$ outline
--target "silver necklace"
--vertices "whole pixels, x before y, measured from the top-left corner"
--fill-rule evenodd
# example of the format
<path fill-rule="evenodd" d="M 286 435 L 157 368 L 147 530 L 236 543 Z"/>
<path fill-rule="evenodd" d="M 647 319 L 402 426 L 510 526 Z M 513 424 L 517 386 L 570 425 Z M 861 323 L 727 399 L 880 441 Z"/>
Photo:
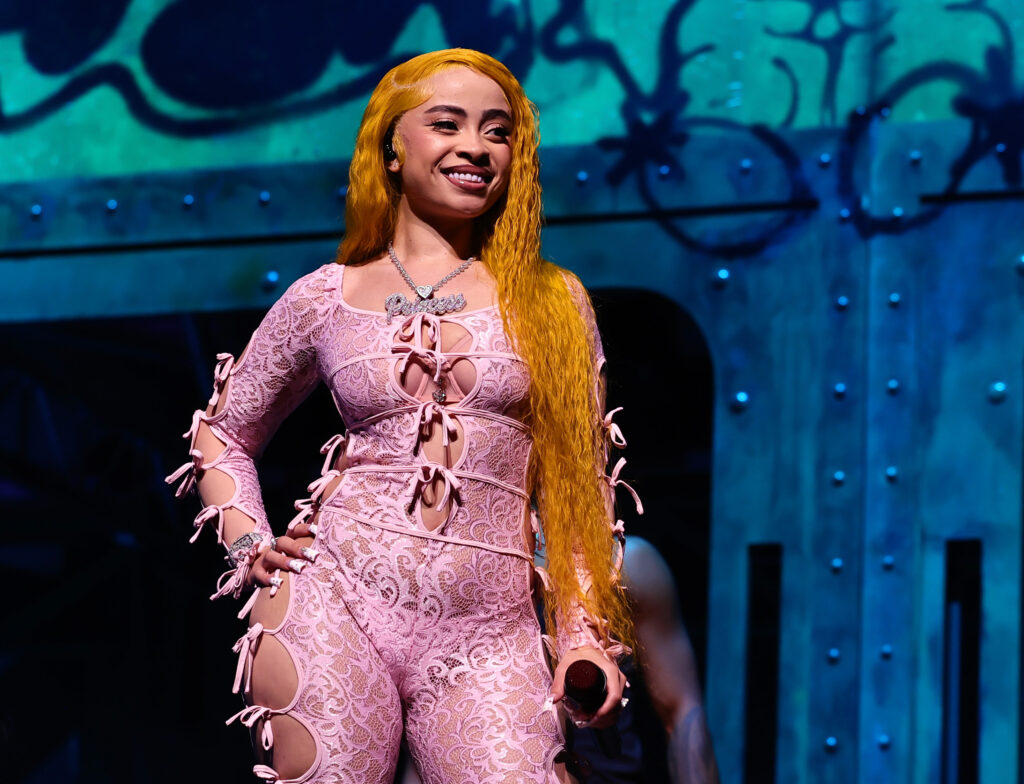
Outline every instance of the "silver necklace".
<path fill-rule="evenodd" d="M 472 256 L 454 270 L 432 285 L 416 285 L 394 252 L 392 242 L 388 243 L 388 253 L 399 272 L 418 297 L 415 301 L 411 301 L 402 294 L 397 292 L 388 296 L 384 303 L 389 324 L 393 315 L 411 315 L 418 312 L 426 312 L 440 314 L 462 310 L 466 305 L 465 297 L 461 292 L 441 297 L 434 297 L 434 293 L 444 284 L 467 269 L 476 259 Z"/>

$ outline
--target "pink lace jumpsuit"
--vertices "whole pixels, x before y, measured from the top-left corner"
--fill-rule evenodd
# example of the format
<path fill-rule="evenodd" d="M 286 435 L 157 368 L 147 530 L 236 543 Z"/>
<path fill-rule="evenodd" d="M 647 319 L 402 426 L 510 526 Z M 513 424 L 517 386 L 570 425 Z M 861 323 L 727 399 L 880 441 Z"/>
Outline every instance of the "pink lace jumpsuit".
<path fill-rule="evenodd" d="M 297 280 L 274 305 L 255 332 L 240 362 L 221 353 L 211 405 L 225 395 L 217 414 L 196 410 L 190 430 L 191 460 L 168 478 L 183 496 L 209 468 L 217 468 L 234 480 L 235 495 L 222 503 L 207 504 L 195 519 L 196 534 L 211 524 L 222 538 L 224 510 L 233 507 L 251 517 L 267 543 L 271 531 L 262 503 L 255 462 L 281 421 L 322 381 L 328 384 L 346 429 L 323 445 L 324 467 L 289 527 L 315 517 L 317 560 L 290 577 L 287 611 L 276 629 L 253 623 L 234 647 L 239 656 L 235 690 L 251 693 L 254 657 L 263 638 L 274 636 L 294 664 L 298 685 L 291 703 L 279 709 L 252 704 L 233 717 L 258 730 L 264 750 L 274 748 L 270 717 L 284 713 L 298 721 L 315 741 L 315 761 L 301 776 L 284 780 L 271 765 L 257 765 L 253 772 L 266 781 L 391 783 L 403 728 L 424 784 L 554 782 L 553 759 L 564 743 L 557 714 L 545 697 L 552 678 L 544 646 L 557 655 L 580 645 L 595 645 L 614 657 L 622 648 L 599 639 L 596 625 L 580 611 L 556 642 L 542 639 L 531 592 L 536 528 L 525 486 L 531 437 L 524 423 L 529 382 L 525 366 L 511 350 L 497 307 L 446 314 L 388 318 L 384 313 L 351 307 L 341 297 L 344 266 L 330 263 Z M 194 444 L 200 420 L 227 446 L 209 462 Z M 224 574 L 213 597 L 242 594 L 249 563 Z M 589 323 L 599 364 L 603 356 L 588 299 L 576 279 L 566 276 Z M 441 457 L 433 460 L 424 446 L 440 429 Z M 608 416 L 603 425 L 610 442 L 622 438 Z M 621 460 L 607 483 L 617 485 Z M 609 527 L 621 539 L 621 523 Z M 258 588 L 239 617 L 254 604 Z"/>

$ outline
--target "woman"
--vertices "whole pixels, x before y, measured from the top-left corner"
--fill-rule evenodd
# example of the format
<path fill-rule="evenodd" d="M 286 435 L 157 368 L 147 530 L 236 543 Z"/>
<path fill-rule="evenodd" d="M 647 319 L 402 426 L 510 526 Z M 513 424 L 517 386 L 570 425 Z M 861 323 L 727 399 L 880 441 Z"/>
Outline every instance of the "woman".
<path fill-rule="evenodd" d="M 234 717 L 252 728 L 260 778 L 277 782 L 391 782 L 403 729 L 424 783 L 564 781 L 556 759 L 563 740 L 557 710 L 567 666 L 583 658 L 597 663 L 608 676 L 608 699 L 593 716 L 571 716 L 576 722 L 605 727 L 613 722 L 625 681 L 615 662 L 632 637 L 619 583 L 621 524 L 610 525 L 616 472 L 603 476 L 612 421 L 602 418 L 601 346 L 588 297 L 576 278 L 539 257 L 540 208 L 535 110 L 510 72 L 496 60 L 473 50 L 455 49 L 421 55 L 392 69 L 374 90 L 361 124 L 350 169 L 345 236 L 335 261 L 297 280 L 272 307 L 238 361 L 222 353 L 209 406 L 193 415 L 190 461 L 167 479 L 181 482 L 179 496 L 196 484 L 205 506 L 196 519 L 197 532 L 212 524 L 233 568 L 223 576 L 214 597 L 257 587 L 239 617 L 249 613 L 250 628 L 234 647 L 240 657 L 234 686 L 248 706 Z M 254 462 L 277 427 L 321 379 L 329 384 L 347 431 L 324 444 L 325 465 L 284 536 L 274 538 L 262 507 Z M 549 651 L 559 660 L 552 677 L 531 595 L 535 573 L 544 586 Z M 545 543 L 548 571 L 532 567 L 537 540 Z"/>

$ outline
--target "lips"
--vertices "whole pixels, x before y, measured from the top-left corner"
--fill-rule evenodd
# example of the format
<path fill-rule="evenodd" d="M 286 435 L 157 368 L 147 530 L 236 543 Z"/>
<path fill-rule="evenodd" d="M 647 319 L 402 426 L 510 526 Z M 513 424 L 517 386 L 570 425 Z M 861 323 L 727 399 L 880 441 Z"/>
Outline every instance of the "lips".
<path fill-rule="evenodd" d="M 486 169 L 479 167 L 468 165 L 461 165 L 456 167 L 444 168 L 441 170 L 444 175 L 453 181 L 473 183 L 489 183 L 493 178 L 493 173 Z"/>

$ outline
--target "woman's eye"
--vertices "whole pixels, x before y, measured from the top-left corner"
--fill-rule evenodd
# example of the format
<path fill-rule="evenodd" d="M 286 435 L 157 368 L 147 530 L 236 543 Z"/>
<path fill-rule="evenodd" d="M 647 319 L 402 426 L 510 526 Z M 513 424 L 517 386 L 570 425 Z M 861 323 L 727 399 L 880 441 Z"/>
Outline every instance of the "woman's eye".
<path fill-rule="evenodd" d="M 497 126 L 487 131 L 497 135 L 504 139 L 508 138 L 510 135 L 510 130 L 503 126 Z"/>
<path fill-rule="evenodd" d="M 432 127 L 441 129 L 446 130 L 457 130 L 457 126 L 455 122 L 450 120 L 439 120 L 432 123 L 431 124 Z"/>

